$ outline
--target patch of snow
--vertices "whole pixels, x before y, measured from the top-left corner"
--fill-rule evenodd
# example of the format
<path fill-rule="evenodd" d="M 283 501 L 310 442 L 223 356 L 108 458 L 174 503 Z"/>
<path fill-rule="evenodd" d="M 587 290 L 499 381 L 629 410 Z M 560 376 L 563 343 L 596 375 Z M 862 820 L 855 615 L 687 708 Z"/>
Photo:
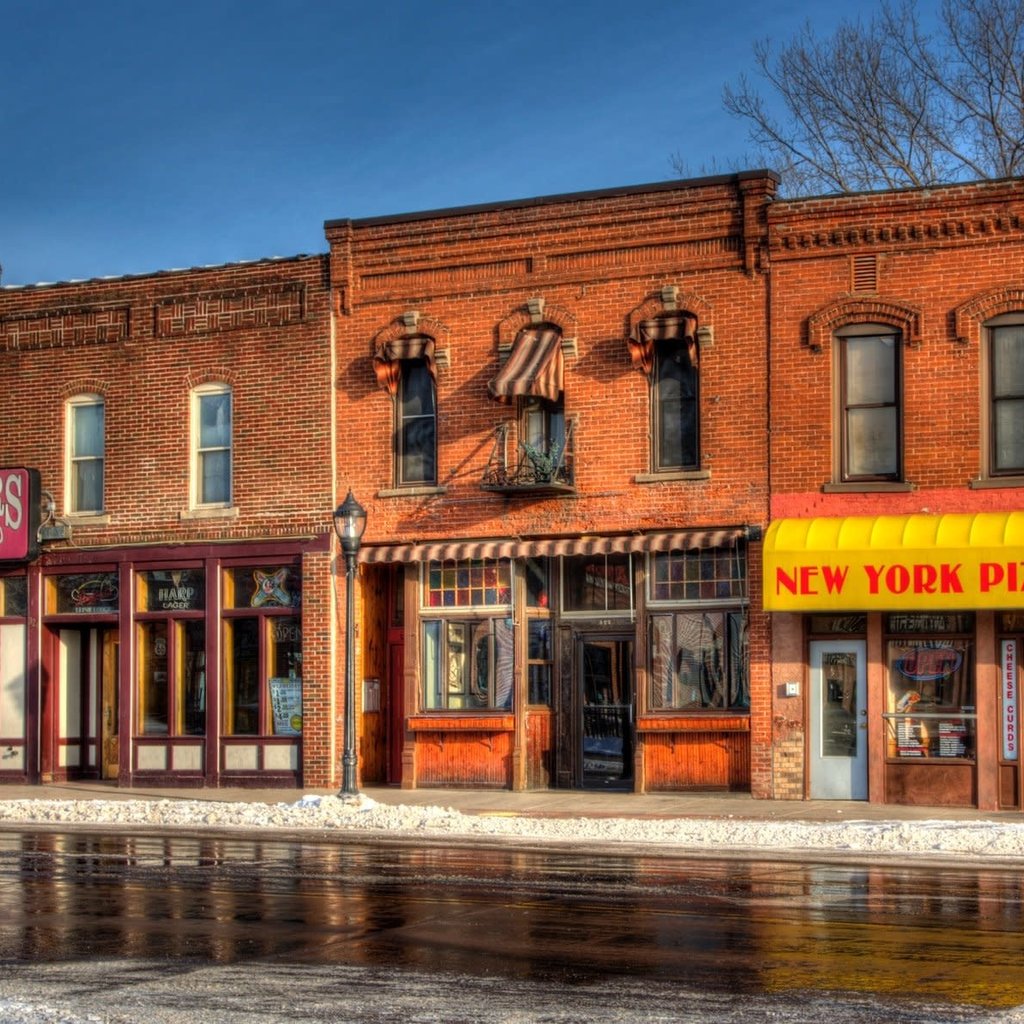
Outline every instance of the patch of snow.
<path fill-rule="evenodd" d="M 946 856 L 958 859 L 1024 859 L 1024 823 L 987 820 L 847 820 L 823 822 L 734 818 L 554 817 L 509 813 L 466 814 L 450 807 L 384 804 L 362 794 L 354 797 L 306 795 L 293 802 L 208 801 L 172 798 L 107 800 L 0 800 L 0 824 L 13 825 L 143 827 L 147 828 L 279 831 L 284 839 L 290 833 L 374 833 L 397 837 L 404 835 L 498 842 L 502 840 L 583 844 L 636 844 L 681 852 L 732 851 Z"/>

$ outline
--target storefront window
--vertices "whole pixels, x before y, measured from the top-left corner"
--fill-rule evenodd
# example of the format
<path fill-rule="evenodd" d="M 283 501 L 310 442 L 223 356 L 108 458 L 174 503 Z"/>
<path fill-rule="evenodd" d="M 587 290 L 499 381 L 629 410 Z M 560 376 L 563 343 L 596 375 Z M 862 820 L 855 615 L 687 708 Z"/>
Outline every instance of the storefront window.
<path fill-rule="evenodd" d="M 205 606 L 205 572 L 200 569 L 189 570 L 140 571 L 136 577 L 137 610 L 141 612 L 184 611 L 202 611 Z"/>
<path fill-rule="evenodd" d="M 601 613 L 616 612 L 629 613 L 634 607 L 632 587 L 631 560 L 628 554 L 569 556 L 563 559 L 563 611 L 570 613 Z"/>
<path fill-rule="evenodd" d="M 116 614 L 119 607 L 119 585 L 117 573 L 111 571 L 51 576 L 47 578 L 46 597 L 46 609 L 49 614 Z"/>
<path fill-rule="evenodd" d="M 423 707 L 428 710 L 477 710 L 510 708 L 512 703 L 514 652 L 514 631 L 511 617 L 492 617 L 479 619 L 424 620 L 423 625 Z"/>
<path fill-rule="evenodd" d="M 528 645 L 527 649 L 528 667 L 528 702 L 532 705 L 551 705 L 553 658 L 552 625 L 550 619 L 529 619 L 528 626 Z"/>
<path fill-rule="evenodd" d="M 888 671 L 887 718 L 889 725 L 888 756 L 899 758 L 930 758 L 953 759 L 973 758 L 975 750 L 975 693 L 972 637 L 949 635 L 974 628 L 971 615 L 893 615 L 888 617 L 887 626 L 890 634 L 931 626 L 946 627 L 945 636 L 938 632 L 927 635 L 893 637 L 886 641 L 886 659 Z"/>
<path fill-rule="evenodd" d="M 205 731 L 206 689 L 205 654 L 205 623 L 202 619 L 178 620 L 162 618 L 138 623 L 138 731 L 143 735 L 203 735 Z"/>
<path fill-rule="evenodd" d="M 550 563 L 549 558 L 528 558 L 523 561 L 526 587 L 526 603 L 528 608 L 535 609 L 547 609 L 550 605 L 551 582 Z"/>
<path fill-rule="evenodd" d="M 226 567 L 223 578 L 225 612 L 223 624 L 224 658 L 222 701 L 224 733 L 236 736 L 300 735 L 302 731 L 302 619 L 293 613 L 301 604 L 301 576 L 296 566 L 257 567 Z"/>
<path fill-rule="evenodd" d="M 0 616 L 24 618 L 27 613 L 27 577 L 7 577 L 0 580 Z"/>
<path fill-rule="evenodd" d="M 698 711 L 715 709 L 737 711 L 749 711 L 749 661 L 746 614 L 742 611 L 719 611 L 715 610 L 657 614 L 651 616 L 652 642 L 652 670 L 650 680 L 650 708 L 657 711 L 668 710 Z"/>
<path fill-rule="evenodd" d="M 301 575 L 296 567 L 291 566 L 254 567 L 231 567 L 224 571 L 224 606 L 229 609 L 270 608 L 299 608 L 301 601 Z"/>

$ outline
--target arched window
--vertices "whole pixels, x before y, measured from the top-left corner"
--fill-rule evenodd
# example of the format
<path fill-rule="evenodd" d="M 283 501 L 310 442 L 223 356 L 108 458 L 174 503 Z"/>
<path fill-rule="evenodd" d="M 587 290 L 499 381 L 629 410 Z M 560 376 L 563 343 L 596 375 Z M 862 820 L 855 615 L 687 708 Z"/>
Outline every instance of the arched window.
<path fill-rule="evenodd" d="M 986 324 L 988 367 L 987 381 L 988 405 L 988 472 L 992 477 L 1024 475 L 1024 313 L 1011 313 L 997 317 Z"/>
<path fill-rule="evenodd" d="M 836 332 L 840 475 L 842 482 L 901 481 L 903 472 L 902 448 L 901 333 L 891 326 L 877 323 L 851 324 Z"/>
<path fill-rule="evenodd" d="M 229 506 L 232 501 L 232 391 L 225 384 L 205 384 L 193 390 L 192 401 L 192 505 L 197 506 Z"/>
<path fill-rule="evenodd" d="M 105 421 L 105 402 L 99 394 L 74 395 L 67 403 L 67 464 L 66 468 L 67 486 L 67 510 L 71 513 L 101 513 L 104 509 Z"/>
<path fill-rule="evenodd" d="M 436 483 L 436 399 L 434 378 L 424 358 L 402 359 L 395 400 L 395 481 L 398 486 Z"/>
<path fill-rule="evenodd" d="M 654 471 L 691 471 L 700 469 L 700 411 L 699 350 L 697 338 L 697 318 L 687 313 L 673 313 L 640 323 L 638 337 L 630 342 L 632 360 L 649 376 L 651 391 L 652 439 L 652 467 Z"/>

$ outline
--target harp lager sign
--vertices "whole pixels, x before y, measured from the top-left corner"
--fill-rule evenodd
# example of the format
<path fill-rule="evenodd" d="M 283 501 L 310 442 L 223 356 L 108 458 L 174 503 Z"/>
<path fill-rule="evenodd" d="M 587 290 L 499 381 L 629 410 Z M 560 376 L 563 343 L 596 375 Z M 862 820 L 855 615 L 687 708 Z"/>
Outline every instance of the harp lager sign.
<path fill-rule="evenodd" d="M 40 479 L 38 470 L 20 467 L 16 468 L 0 468 L 0 562 L 26 562 L 36 558 L 38 547 L 37 535 L 39 524 Z"/>

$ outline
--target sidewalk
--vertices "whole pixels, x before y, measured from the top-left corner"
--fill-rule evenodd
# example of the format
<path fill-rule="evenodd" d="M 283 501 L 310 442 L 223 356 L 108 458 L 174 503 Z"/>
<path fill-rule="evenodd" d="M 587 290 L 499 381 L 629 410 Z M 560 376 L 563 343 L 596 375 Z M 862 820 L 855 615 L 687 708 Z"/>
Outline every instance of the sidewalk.
<path fill-rule="evenodd" d="M 446 807 L 470 815 L 505 815 L 544 818 L 597 818 L 608 817 L 642 819 L 687 818 L 722 818 L 746 820 L 821 822 L 851 820 L 882 821 L 910 821 L 919 820 L 1024 822 L 1024 811 L 981 811 L 969 808 L 902 806 L 853 801 L 793 800 L 758 800 L 745 793 L 714 792 L 642 794 L 565 790 L 513 791 L 426 788 L 411 790 L 382 786 L 365 786 L 359 792 L 381 805 Z M 107 782 L 76 782 L 34 786 L 0 784 L 0 800 L 168 800 L 281 804 L 293 804 L 306 795 L 337 795 L 336 789 L 160 788 L 121 788 Z"/>

